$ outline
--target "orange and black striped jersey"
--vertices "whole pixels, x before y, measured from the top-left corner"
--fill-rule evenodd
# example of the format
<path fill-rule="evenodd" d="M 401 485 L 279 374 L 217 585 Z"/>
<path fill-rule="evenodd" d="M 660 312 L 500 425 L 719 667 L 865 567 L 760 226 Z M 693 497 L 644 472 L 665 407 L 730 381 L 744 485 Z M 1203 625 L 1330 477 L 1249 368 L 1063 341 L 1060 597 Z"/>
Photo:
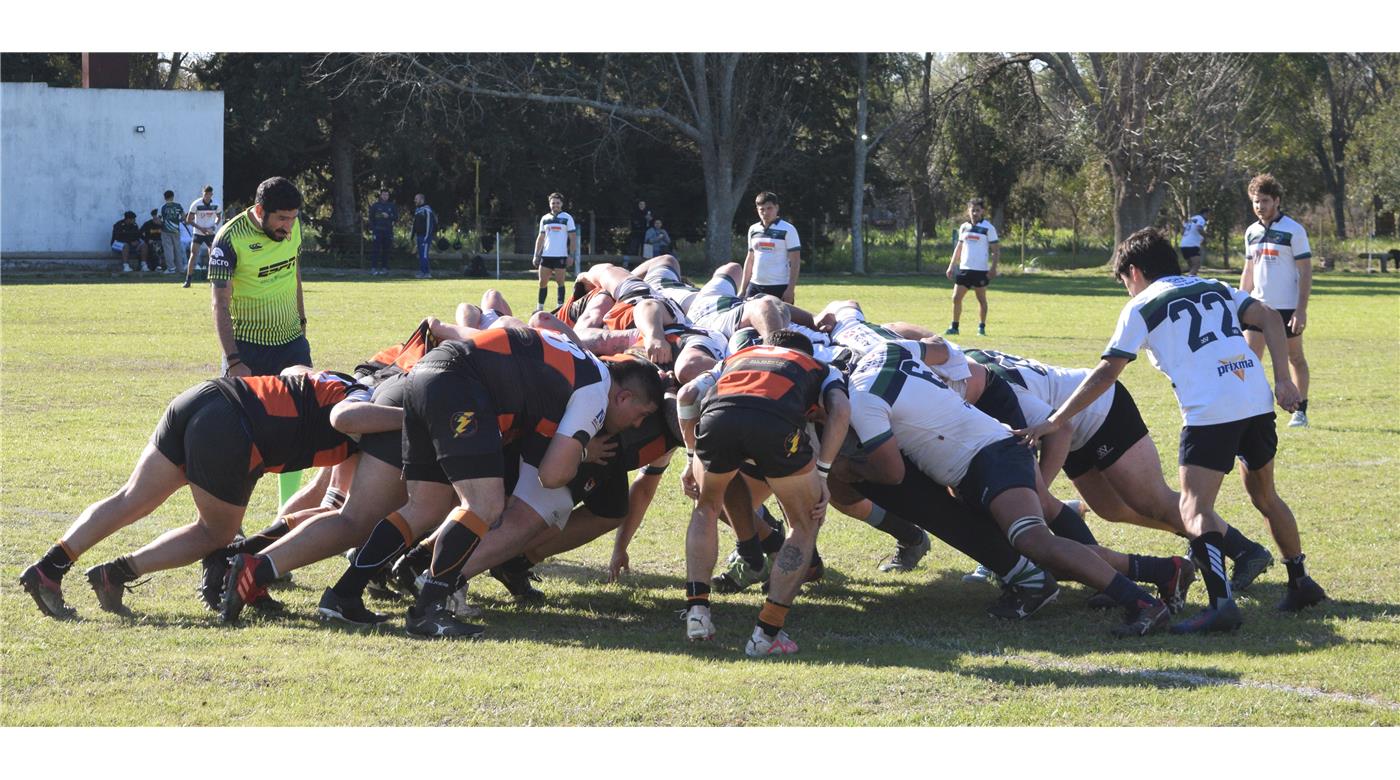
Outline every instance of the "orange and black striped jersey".
<path fill-rule="evenodd" d="M 577 284 L 565 302 L 550 313 L 570 327 L 574 328 L 593 297 L 601 291 L 596 288 L 583 290 L 581 285 Z"/>
<path fill-rule="evenodd" d="M 259 467 L 268 472 L 293 472 L 316 466 L 332 466 L 344 460 L 356 451 L 354 440 L 330 426 L 330 412 L 336 404 L 346 399 L 370 401 L 371 391 L 348 376 L 333 372 L 315 372 L 289 376 L 228 377 L 212 380 L 220 390 L 242 413 L 253 445 L 249 465 L 250 474 Z"/>
<path fill-rule="evenodd" d="M 581 501 L 596 486 L 603 483 L 609 475 L 619 472 L 623 475 L 652 463 L 684 442 L 671 428 L 667 421 L 666 411 L 662 408 L 644 418 L 639 427 L 626 429 L 617 435 L 617 448 L 611 458 L 604 464 L 583 463 L 568 487 L 575 501 Z"/>
<path fill-rule="evenodd" d="M 523 436 L 533 434 L 546 443 L 556 435 L 572 436 L 585 445 L 601 428 L 606 412 L 611 379 L 607 369 L 598 359 L 559 334 L 546 330 L 498 328 L 486 330 L 464 342 L 447 341 L 425 354 L 415 365 L 418 370 L 431 366 L 467 372 L 487 389 L 496 408 L 497 422 L 504 442 L 508 444 Z"/>
<path fill-rule="evenodd" d="M 366 361 L 355 367 L 355 376 L 362 379 L 371 376 L 380 381 L 397 374 L 405 373 L 429 351 L 438 345 L 438 341 L 428 328 L 428 324 L 424 320 L 404 342 L 385 348 Z"/>
<path fill-rule="evenodd" d="M 819 403 L 824 392 L 833 385 L 847 394 L 845 378 L 837 370 L 800 351 L 764 345 L 755 345 L 735 352 L 714 369 L 718 380 L 703 402 L 702 413 L 729 406 L 759 408 L 775 412 L 795 425 L 800 425 Z"/>

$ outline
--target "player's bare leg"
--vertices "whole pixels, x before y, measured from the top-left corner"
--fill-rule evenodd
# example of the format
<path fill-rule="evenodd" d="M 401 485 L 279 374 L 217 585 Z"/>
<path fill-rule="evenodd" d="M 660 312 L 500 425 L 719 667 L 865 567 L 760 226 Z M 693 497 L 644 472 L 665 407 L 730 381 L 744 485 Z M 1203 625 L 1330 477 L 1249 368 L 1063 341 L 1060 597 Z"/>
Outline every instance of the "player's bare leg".
<path fill-rule="evenodd" d="M 787 654 L 797 652 L 797 647 L 783 630 L 788 612 L 804 580 L 815 549 L 819 529 L 825 518 L 829 495 L 826 485 L 813 466 L 804 471 L 787 477 L 767 479 L 790 524 L 789 535 L 776 557 L 770 577 L 768 595 L 753 633 L 746 647 L 746 653 L 751 656 Z"/>
<path fill-rule="evenodd" d="M 710 615 L 710 581 L 718 556 L 718 544 L 717 523 L 727 489 L 738 472 L 714 473 L 704 470 L 696 458 L 685 465 L 693 469 L 699 492 L 686 533 L 686 636 L 689 641 L 709 641 L 716 632 Z"/>

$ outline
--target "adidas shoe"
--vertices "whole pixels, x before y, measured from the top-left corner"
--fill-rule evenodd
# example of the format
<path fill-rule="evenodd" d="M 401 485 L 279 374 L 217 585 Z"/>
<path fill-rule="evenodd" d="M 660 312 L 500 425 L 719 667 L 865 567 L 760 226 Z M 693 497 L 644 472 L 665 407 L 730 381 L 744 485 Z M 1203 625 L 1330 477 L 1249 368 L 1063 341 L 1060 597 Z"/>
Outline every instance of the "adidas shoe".
<path fill-rule="evenodd" d="M 320 618 L 356 627 L 375 626 L 388 620 L 388 615 L 372 611 L 366 608 L 360 599 L 343 598 L 327 587 L 320 600 L 316 613 Z"/>
<path fill-rule="evenodd" d="M 762 657 L 794 654 L 798 652 L 798 646 L 782 629 L 774 637 L 769 637 L 761 627 L 756 626 L 745 647 L 745 654 L 750 657 Z"/>
<path fill-rule="evenodd" d="M 689 642 L 711 641 L 715 635 L 715 629 L 711 619 L 710 610 L 707 606 L 696 605 L 687 609 L 683 616 L 686 623 L 686 637 Z"/>
<path fill-rule="evenodd" d="M 1141 606 L 1134 615 L 1123 623 L 1114 627 L 1110 630 L 1113 636 L 1121 638 L 1130 637 L 1139 637 L 1160 631 L 1167 627 L 1170 615 L 1170 611 L 1166 603 L 1160 600 L 1156 600 L 1151 603 Z"/>
<path fill-rule="evenodd" d="M 1170 629 L 1172 634 L 1212 633 L 1234 631 L 1243 624 L 1242 615 L 1232 598 L 1220 606 L 1206 608 L 1192 617 L 1172 625 Z"/>
<path fill-rule="evenodd" d="M 1306 413 L 1300 410 L 1292 413 L 1292 415 L 1288 423 L 1288 427 L 1292 428 L 1297 427 L 1309 427 L 1309 420 Z"/>
<path fill-rule="evenodd" d="M 409 608 L 405 618 L 405 629 L 410 635 L 431 639 L 479 639 L 485 631 L 483 627 L 458 620 L 445 606 L 438 604 L 419 614 L 416 607 Z"/>
<path fill-rule="evenodd" d="M 1188 591 L 1196 576 L 1196 567 L 1191 561 L 1179 556 L 1173 556 L 1171 560 L 1175 566 L 1173 575 L 1165 581 L 1156 583 L 1159 591 L 1159 596 L 1167 605 L 1171 614 L 1178 614 L 1184 607 Z"/>
<path fill-rule="evenodd" d="M 725 593 L 737 593 L 756 583 L 766 582 L 771 574 L 772 566 L 771 558 L 764 556 L 764 566 L 760 569 L 754 569 L 734 550 L 726 561 L 727 566 L 725 571 L 715 576 L 712 580 L 712 587 L 716 592 Z"/>
<path fill-rule="evenodd" d="M 30 566 L 23 571 L 19 580 L 25 591 L 32 597 L 39 609 L 44 615 L 58 619 L 68 619 L 76 616 L 76 611 L 65 602 L 61 588 L 61 581 L 49 578 L 36 564 Z"/>
<path fill-rule="evenodd" d="M 132 588 L 119 576 L 114 563 L 109 562 L 94 567 L 86 571 L 86 576 L 98 599 L 99 605 L 103 610 L 125 617 L 130 617 L 132 613 L 123 603 L 124 592 Z"/>
<path fill-rule="evenodd" d="M 927 533 L 919 529 L 921 540 L 913 546 L 897 545 L 896 554 L 890 559 L 882 563 L 878 568 L 880 572 L 908 572 L 913 570 L 919 562 L 931 549 L 931 542 Z"/>
<path fill-rule="evenodd" d="M 1325 592 L 1311 577 L 1304 576 L 1295 583 L 1289 583 L 1284 597 L 1278 604 L 1276 608 L 1283 612 L 1297 612 L 1309 606 L 1315 605 L 1327 599 Z"/>
<path fill-rule="evenodd" d="M 1046 605 L 1056 600 L 1060 592 L 1059 585 L 1047 574 L 1047 581 L 1045 585 L 1035 587 L 1013 586 L 1003 586 L 1001 597 L 987 609 L 988 614 L 993 617 L 1010 620 L 1022 620 L 1030 617 Z"/>
<path fill-rule="evenodd" d="M 1232 591 L 1242 591 L 1248 588 L 1259 576 L 1273 565 L 1274 561 L 1272 554 L 1263 545 L 1255 543 L 1253 547 L 1234 561 L 1231 576 L 1231 585 Z"/>
<path fill-rule="evenodd" d="M 266 595 L 266 588 L 255 584 L 254 573 L 257 563 L 256 556 L 244 553 L 231 557 L 225 578 L 219 612 L 221 623 L 233 623 L 237 621 L 244 607 Z"/>

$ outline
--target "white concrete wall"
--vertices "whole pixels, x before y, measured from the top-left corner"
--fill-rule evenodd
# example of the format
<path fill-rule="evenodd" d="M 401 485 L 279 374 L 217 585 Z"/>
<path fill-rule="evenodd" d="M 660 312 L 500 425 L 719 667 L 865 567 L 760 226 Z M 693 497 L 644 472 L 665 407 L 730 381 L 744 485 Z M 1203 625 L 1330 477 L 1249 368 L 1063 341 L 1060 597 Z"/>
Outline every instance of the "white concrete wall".
<path fill-rule="evenodd" d="M 223 205 L 223 92 L 108 89 L 67 89 L 27 83 L 0 83 L 0 253 L 62 253 L 77 257 L 100 255 L 108 251 L 111 226 L 128 209 L 138 213 L 138 224 L 163 202 L 162 193 L 169 188 L 184 207 L 200 196 L 204 185 L 214 185 L 216 201 Z"/>

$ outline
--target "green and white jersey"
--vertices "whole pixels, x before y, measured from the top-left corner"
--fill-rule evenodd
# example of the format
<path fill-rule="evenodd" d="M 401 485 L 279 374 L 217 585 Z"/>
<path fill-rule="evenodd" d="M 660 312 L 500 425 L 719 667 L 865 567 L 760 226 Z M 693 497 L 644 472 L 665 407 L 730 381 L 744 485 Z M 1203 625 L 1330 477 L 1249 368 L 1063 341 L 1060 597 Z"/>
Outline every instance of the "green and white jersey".
<path fill-rule="evenodd" d="M 965 221 L 959 228 L 958 239 L 962 246 L 962 252 L 959 259 L 959 268 L 963 270 L 989 271 L 989 249 L 991 244 L 998 243 L 999 239 L 995 228 L 989 221 L 984 219 L 975 225 Z"/>
<path fill-rule="evenodd" d="M 1146 345 L 1152 364 L 1171 379 L 1186 425 L 1211 425 L 1244 419 L 1269 412 L 1272 408 L 1272 393 L 1262 366 L 1245 341 L 1239 326 L 1239 313 L 1255 303 L 1252 297 L 1216 280 L 1182 276 L 1158 278 L 1125 305 L 1103 357 L 1135 359 L 1138 351 Z"/>
<path fill-rule="evenodd" d="M 933 373 L 922 359 L 923 345 L 916 341 L 895 340 L 868 354 L 857 365 L 850 377 L 851 425 L 864 449 L 873 449 L 891 437 L 895 438 L 901 451 L 917 464 L 929 477 L 946 486 L 956 486 L 962 481 L 974 456 L 985 447 L 1010 436 L 1010 429 L 968 404 Z"/>
<path fill-rule="evenodd" d="M 545 237 L 544 245 L 540 253 L 541 257 L 568 257 L 568 235 L 577 233 L 577 227 L 571 215 L 562 211 L 557 215 L 548 212 L 540 218 L 539 233 Z"/>
<path fill-rule="evenodd" d="M 222 280 L 231 282 L 232 292 L 230 311 L 235 339 L 249 343 L 270 346 L 285 344 L 303 334 L 297 302 L 297 268 L 301 238 L 300 220 L 295 221 L 289 236 L 281 241 L 273 240 L 253 221 L 251 207 L 232 219 L 217 232 L 210 257 L 208 277 L 211 282 Z"/>
<path fill-rule="evenodd" d="M 1035 425 L 1045 420 L 1053 410 L 1062 407 L 1073 393 L 1092 372 L 1088 369 L 1068 369 L 1047 365 L 1034 360 L 991 350 L 968 350 L 967 356 L 1007 381 L 1016 393 L 1029 425 Z M 1071 420 L 1072 429 L 1070 451 L 1074 451 L 1085 445 L 1100 428 L 1112 405 L 1116 389 L 1111 387 Z"/>
<path fill-rule="evenodd" d="M 1200 247 L 1204 239 L 1204 232 L 1207 226 L 1207 221 L 1199 213 L 1183 222 L 1182 235 L 1180 246 L 1184 248 Z"/>
<path fill-rule="evenodd" d="M 1245 236 L 1246 260 L 1253 260 L 1251 296 L 1277 309 L 1297 309 L 1299 293 L 1297 261 L 1311 259 L 1310 246 L 1305 229 L 1291 217 L 1281 215 L 1267 227 L 1257 221 L 1247 229 Z"/>

